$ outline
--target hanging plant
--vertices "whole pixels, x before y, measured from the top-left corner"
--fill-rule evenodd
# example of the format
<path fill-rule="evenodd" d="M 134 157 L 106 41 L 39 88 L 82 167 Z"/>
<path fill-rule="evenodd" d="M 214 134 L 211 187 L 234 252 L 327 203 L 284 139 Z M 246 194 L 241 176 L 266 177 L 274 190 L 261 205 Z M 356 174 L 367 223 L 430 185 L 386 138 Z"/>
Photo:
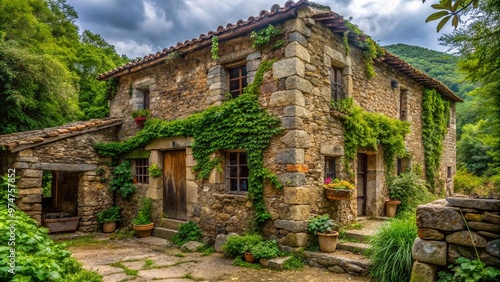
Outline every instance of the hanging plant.
<path fill-rule="evenodd" d="M 156 178 L 162 176 L 163 174 L 162 170 L 160 169 L 156 163 L 155 163 L 151 165 L 150 165 L 148 169 L 149 174 L 151 177 Z"/>

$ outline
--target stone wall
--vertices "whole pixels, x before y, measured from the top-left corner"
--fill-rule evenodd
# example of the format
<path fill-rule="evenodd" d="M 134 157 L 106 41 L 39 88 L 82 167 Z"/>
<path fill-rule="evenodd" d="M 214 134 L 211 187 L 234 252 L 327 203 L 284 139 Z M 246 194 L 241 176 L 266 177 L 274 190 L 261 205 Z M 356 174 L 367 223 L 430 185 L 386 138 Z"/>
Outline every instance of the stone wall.
<path fill-rule="evenodd" d="M 412 250 L 412 254 L 414 261 L 411 280 L 417 282 L 437 281 L 437 272 L 447 270 L 446 266 L 456 262 L 456 258 L 463 257 L 476 260 L 476 248 L 481 261 L 496 268 L 500 268 L 500 200 L 488 199 L 448 198 L 430 204 L 418 206 L 417 217 L 418 237 L 415 241 Z"/>

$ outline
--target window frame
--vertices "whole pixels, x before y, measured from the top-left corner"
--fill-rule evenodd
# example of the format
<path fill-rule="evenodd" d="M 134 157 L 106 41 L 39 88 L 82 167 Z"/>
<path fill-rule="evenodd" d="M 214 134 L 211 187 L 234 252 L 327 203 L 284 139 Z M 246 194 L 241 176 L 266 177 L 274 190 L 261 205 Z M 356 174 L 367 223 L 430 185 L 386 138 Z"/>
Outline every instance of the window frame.
<path fill-rule="evenodd" d="M 246 151 L 241 151 L 225 151 L 225 175 L 224 180 L 225 178 L 226 191 L 229 193 L 236 193 L 238 194 L 247 193 L 249 188 L 249 183 L 248 176 L 241 176 L 241 172 L 242 172 L 241 168 L 246 166 L 247 174 L 249 174 L 248 161 L 248 155 Z M 230 161 L 231 154 L 237 153 L 237 161 L 235 165 L 232 165 Z M 236 180 L 237 187 L 236 190 L 232 190 L 231 184 L 231 180 Z M 242 180 L 246 180 L 246 191 L 240 187 Z M 240 163 L 241 158 L 241 154 L 245 154 L 246 163 Z M 231 176 L 231 168 L 236 168 L 236 176 Z"/>
<path fill-rule="evenodd" d="M 324 180 L 326 180 L 329 176 L 332 179 L 338 178 L 337 173 L 337 163 L 338 157 L 336 156 L 325 156 L 324 159 Z"/>
<path fill-rule="evenodd" d="M 235 98 L 239 96 L 243 93 L 243 89 L 248 85 L 248 72 L 246 68 L 246 63 L 244 64 L 238 64 L 226 67 L 228 83 L 228 92 L 232 94 L 230 95 L 234 98 Z M 231 78 L 231 71 L 238 69 L 238 76 L 236 77 Z M 238 88 L 231 89 L 231 82 L 235 81 L 239 82 L 238 83 Z M 243 68 L 244 70 L 245 75 L 243 75 Z"/>
<path fill-rule="evenodd" d="M 404 89 L 400 89 L 399 96 L 399 119 L 404 121 L 408 121 L 409 112 L 408 97 L 408 90 Z"/>
<path fill-rule="evenodd" d="M 136 159 L 133 159 L 134 164 L 133 171 L 135 183 L 140 184 L 149 184 L 149 158 L 140 158 Z"/>
<path fill-rule="evenodd" d="M 143 95 L 143 109 L 150 109 L 150 93 L 149 89 L 147 89 L 142 91 Z"/>
<path fill-rule="evenodd" d="M 343 74 L 343 68 L 335 66 L 331 66 L 329 72 L 331 87 L 331 92 L 330 96 L 333 101 L 339 101 L 348 97 L 345 88 Z"/>

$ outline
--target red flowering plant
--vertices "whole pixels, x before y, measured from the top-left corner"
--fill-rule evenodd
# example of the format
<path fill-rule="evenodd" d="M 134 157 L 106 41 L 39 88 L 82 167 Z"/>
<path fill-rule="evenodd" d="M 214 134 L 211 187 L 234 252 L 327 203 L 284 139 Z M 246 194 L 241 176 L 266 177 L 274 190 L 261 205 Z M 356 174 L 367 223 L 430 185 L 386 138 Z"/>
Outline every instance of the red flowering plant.
<path fill-rule="evenodd" d="M 132 117 L 134 118 L 134 122 L 139 126 L 143 126 L 145 121 L 149 118 L 150 114 L 150 113 L 148 109 L 140 109 L 142 110 L 137 110 L 132 112 Z"/>
<path fill-rule="evenodd" d="M 323 188 L 328 189 L 326 188 L 335 189 L 353 189 L 355 188 L 354 184 L 350 183 L 350 182 L 345 180 L 341 180 L 337 179 L 338 178 L 333 179 L 330 177 L 329 177 L 324 181 Z"/>

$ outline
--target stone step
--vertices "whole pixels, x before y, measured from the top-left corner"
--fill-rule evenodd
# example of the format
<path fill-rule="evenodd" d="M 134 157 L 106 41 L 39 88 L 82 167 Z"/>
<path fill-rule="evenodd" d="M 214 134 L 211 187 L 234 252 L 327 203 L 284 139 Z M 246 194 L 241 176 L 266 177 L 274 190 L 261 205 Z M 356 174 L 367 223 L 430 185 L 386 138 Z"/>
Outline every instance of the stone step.
<path fill-rule="evenodd" d="M 365 252 L 367 248 L 368 250 L 369 245 L 365 243 L 347 242 L 342 242 L 337 245 L 337 249 L 351 252 L 357 254 L 363 255 Z"/>
<path fill-rule="evenodd" d="M 159 227 L 165 228 L 173 230 L 179 230 L 180 225 L 187 222 L 187 221 L 180 220 L 167 218 L 161 218 L 160 220 Z"/>
<path fill-rule="evenodd" d="M 353 239 L 361 243 L 368 243 L 370 236 L 373 236 L 382 225 L 388 221 L 383 218 L 378 218 L 377 220 L 358 218 L 356 221 L 362 225 L 362 229 L 355 229 L 345 230 L 345 237 Z"/>
<path fill-rule="evenodd" d="M 334 253 L 314 252 L 307 251 L 304 253 L 306 260 L 309 265 L 325 268 L 334 273 L 346 273 L 357 276 L 359 275 L 366 276 L 369 274 L 369 270 L 371 266 L 371 263 L 369 259 L 361 255 L 342 250 L 337 249 Z"/>
<path fill-rule="evenodd" d="M 166 239 L 170 239 L 174 237 L 174 235 L 178 233 L 178 231 L 176 230 L 171 229 L 162 227 L 156 227 L 153 229 L 152 236 Z"/>
<path fill-rule="evenodd" d="M 278 270 L 283 270 L 284 268 L 283 266 L 288 260 L 292 258 L 292 256 L 287 256 L 289 257 L 281 257 L 270 259 L 265 259 L 261 258 L 260 261 L 259 261 L 262 266 L 273 269 Z"/>

